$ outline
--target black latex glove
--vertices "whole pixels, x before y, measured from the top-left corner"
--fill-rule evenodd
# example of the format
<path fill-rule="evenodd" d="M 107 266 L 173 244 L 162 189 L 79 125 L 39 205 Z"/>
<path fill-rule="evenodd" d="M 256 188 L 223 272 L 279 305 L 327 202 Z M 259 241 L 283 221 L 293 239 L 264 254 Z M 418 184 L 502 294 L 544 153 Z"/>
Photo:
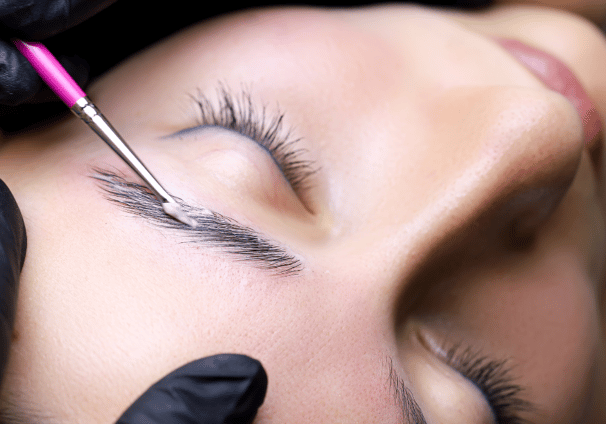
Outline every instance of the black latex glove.
<path fill-rule="evenodd" d="M 44 39 L 70 28 L 87 19 L 115 1 L 116 0 L 0 0 L 0 104 L 14 106 L 31 100 L 43 85 L 39 77 L 27 61 L 15 48 L 10 41 L 11 37 L 23 38 L 29 41 Z M 87 79 L 88 70 L 83 62 L 70 60 L 66 58 L 59 58 L 61 62 L 80 85 Z"/>
<path fill-rule="evenodd" d="M 251 424 L 265 396 L 267 387 L 267 376 L 260 362 L 244 355 L 220 354 L 191 362 L 171 373 L 156 383 L 129 407 L 116 424 Z"/>
<path fill-rule="evenodd" d="M 7 360 L 14 322 L 19 278 L 25 257 L 26 247 L 26 237 L 25 228 L 21 214 L 14 198 L 4 182 L 0 179 L 0 380 L 3 375 Z"/>

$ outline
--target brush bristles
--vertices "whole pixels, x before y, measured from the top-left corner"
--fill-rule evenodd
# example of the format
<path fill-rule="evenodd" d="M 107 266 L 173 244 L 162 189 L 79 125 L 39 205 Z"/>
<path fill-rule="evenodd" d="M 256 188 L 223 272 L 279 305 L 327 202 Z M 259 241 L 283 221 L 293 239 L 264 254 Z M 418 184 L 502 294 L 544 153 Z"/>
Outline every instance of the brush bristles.
<path fill-rule="evenodd" d="M 195 228 L 197 227 L 197 222 L 192 218 L 187 215 L 183 210 L 179 204 L 172 202 L 162 203 L 163 211 L 164 209 L 165 213 L 176 219 L 178 221 L 190 226 L 190 227 Z"/>

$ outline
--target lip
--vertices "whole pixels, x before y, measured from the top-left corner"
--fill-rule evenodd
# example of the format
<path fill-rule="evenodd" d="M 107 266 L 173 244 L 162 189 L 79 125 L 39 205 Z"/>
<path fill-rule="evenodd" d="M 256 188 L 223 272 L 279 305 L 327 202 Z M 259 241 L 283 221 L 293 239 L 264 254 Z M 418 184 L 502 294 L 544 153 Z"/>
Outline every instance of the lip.
<path fill-rule="evenodd" d="M 603 128 L 601 119 L 595 105 L 578 79 L 569 67 L 559 59 L 546 52 L 525 44 L 517 40 L 504 38 L 495 38 L 496 42 L 518 60 L 549 88 L 565 96 L 576 108 L 582 121 L 585 137 L 585 144 L 589 144 Z"/>

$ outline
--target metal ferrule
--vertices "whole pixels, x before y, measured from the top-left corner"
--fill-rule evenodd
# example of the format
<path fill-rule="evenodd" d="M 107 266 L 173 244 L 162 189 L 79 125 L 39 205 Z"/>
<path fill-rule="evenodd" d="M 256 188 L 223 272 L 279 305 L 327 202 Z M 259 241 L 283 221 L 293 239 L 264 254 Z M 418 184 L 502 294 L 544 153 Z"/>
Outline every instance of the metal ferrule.
<path fill-rule="evenodd" d="M 124 140 L 91 101 L 86 97 L 81 97 L 71 108 L 72 112 L 81 119 L 119 155 L 139 176 L 162 203 L 175 202 L 175 201 L 158 182 L 129 147 Z"/>
<path fill-rule="evenodd" d="M 78 99 L 75 104 L 71 107 L 71 111 L 78 117 L 90 125 L 93 121 L 92 120 L 93 116 L 100 115 L 100 113 L 94 104 L 86 97 L 81 97 L 83 98 Z"/>

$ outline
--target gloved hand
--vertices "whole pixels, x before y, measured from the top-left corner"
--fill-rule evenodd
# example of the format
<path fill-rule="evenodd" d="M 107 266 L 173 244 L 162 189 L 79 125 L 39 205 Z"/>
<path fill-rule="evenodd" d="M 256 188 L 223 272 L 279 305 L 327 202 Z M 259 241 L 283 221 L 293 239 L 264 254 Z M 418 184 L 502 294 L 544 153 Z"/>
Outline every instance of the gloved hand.
<path fill-rule="evenodd" d="M 0 104 L 14 106 L 31 100 L 43 85 L 39 77 L 24 57 L 18 52 L 8 38 L 19 37 L 30 41 L 39 40 L 49 37 L 72 27 L 87 19 L 115 1 L 116 0 L 0 0 Z M 58 59 L 79 84 L 83 84 L 87 78 L 88 70 L 82 63 L 75 63 L 66 58 Z"/>
<path fill-rule="evenodd" d="M 26 252 L 26 236 L 24 223 L 19 209 L 14 198 L 5 183 L 0 179 L 0 379 L 3 375 L 7 360 L 15 317 L 18 283 Z"/>
<path fill-rule="evenodd" d="M 171 373 L 153 385 L 127 409 L 116 424 L 251 424 L 265 397 L 267 386 L 267 376 L 260 362 L 244 355 L 220 354 L 191 362 Z"/>
<path fill-rule="evenodd" d="M 166 376 L 155 384 L 130 406 L 118 421 L 119 424 L 187 424 L 191 423 L 216 424 L 250 424 L 264 399 L 267 387 L 267 376 L 260 362 L 243 355 L 224 354 L 205 358 L 189 363 Z M 24 223 L 20 211 L 14 198 L 5 183 L 0 179 L 0 381 L 2 379 L 7 361 L 15 317 L 18 283 L 26 252 L 26 235 Z"/>

